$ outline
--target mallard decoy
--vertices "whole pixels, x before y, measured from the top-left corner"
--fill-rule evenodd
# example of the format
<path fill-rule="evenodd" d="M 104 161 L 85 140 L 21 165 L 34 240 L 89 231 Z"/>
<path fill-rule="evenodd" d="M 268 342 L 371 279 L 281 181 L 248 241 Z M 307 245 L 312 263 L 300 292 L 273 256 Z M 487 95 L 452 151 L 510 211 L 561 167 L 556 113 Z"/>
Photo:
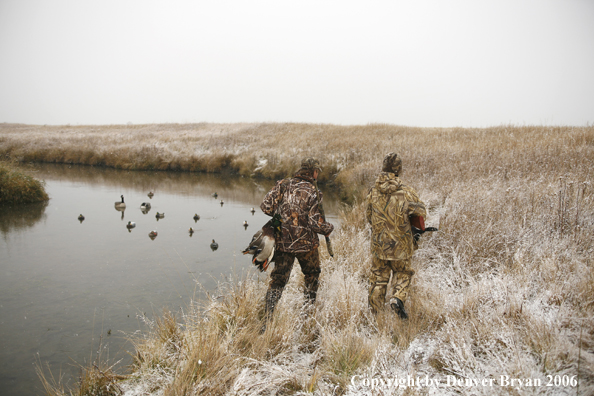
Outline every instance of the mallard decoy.
<path fill-rule="evenodd" d="M 222 199 L 220 202 L 221 207 L 222 206 L 224 205 L 224 201 Z"/>
<path fill-rule="evenodd" d="M 248 224 L 247 220 L 243 222 L 244 229 L 245 227 L 247 230 Z"/>
<path fill-rule="evenodd" d="M 241 252 L 244 254 L 253 254 L 252 263 L 262 272 L 266 271 L 274 255 L 275 247 L 274 227 L 272 225 L 271 221 L 269 221 L 259 230 L 254 235 L 248 247 Z"/>
<path fill-rule="evenodd" d="M 250 211 L 251 211 L 252 215 L 256 214 L 255 213 L 255 209 L 252 207 Z"/>
<path fill-rule="evenodd" d="M 218 196 L 217 192 L 215 192 L 211 195 L 216 199 Z"/>
<path fill-rule="evenodd" d="M 210 243 L 210 248 L 214 251 L 218 249 L 219 246 L 217 242 L 216 243 L 214 239 L 213 238 L 211 245 Z"/>
<path fill-rule="evenodd" d="M 83 220 L 85 220 L 85 218 L 81 213 L 78 217 L 78 220 L 82 223 Z"/>
<path fill-rule="evenodd" d="M 161 213 L 157 212 L 155 217 L 158 219 L 160 219 L 164 218 L 164 213 Z"/>
<path fill-rule="evenodd" d="M 148 236 L 153 240 L 157 237 L 158 234 L 157 231 L 153 230 L 154 231 L 149 232 Z"/>
<path fill-rule="evenodd" d="M 129 221 L 126 225 L 127 228 L 130 229 L 135 227 L 136 225 L 136 223 L 131 221 Z"/>
<path fill-rule="evenodd" d="M 152 198 L 154 195 L 154 193 L 152 192 L 150 192 L 146 195 L 148 195 L 148 197 L 152 199 Z"/>
<path fill-rule="evenodd" d="M 192 235 L 194 232 L 193 228 L 191 227 L 190 226 L 189 231 L 190 236 L 192 236 Z"/>
<path fill-rule="evenodd" d="M 193 218 L 195 221 L 196 223 L 200 218 L 201 217 L 197 214 L 196 213 L 193 217 Z"/>
<path fill-rule="evenodd" d="M 140 207 L 142 209 L 140 210 L 146 211 L 150 210 L 151 206 L 151 204 L 146 202 L 143 202 Z"/>
<path fill-rule="evenodd" d="M 115 205 L 114 203 L 115 208 L 121 208 L 119 209 L 126 208 L 126 205 L 124 201 L 124 197 L 125 196 L 121 195 L 121 202 L 117 201 L 116 200 Z"/>

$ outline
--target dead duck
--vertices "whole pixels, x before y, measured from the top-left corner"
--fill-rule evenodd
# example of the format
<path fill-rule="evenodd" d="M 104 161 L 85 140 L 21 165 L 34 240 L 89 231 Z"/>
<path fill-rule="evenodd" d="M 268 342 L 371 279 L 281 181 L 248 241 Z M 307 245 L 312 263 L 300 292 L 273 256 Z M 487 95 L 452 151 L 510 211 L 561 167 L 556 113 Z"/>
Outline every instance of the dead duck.
<path fill-rule="evenodd" d="M 248 247 L 241 252 L 244 254 L 253 254 L 252 263 L 262 272 L 266 271 L 274 255 L 275 247 L 274 229 L 271 222 L 269 221 L 259 230 L 254 235 Z"/>
<path fill-rule="evenodd" d="M 200 218 L 201 217 L 197 214 L 196 213 L 193 217 L 193 218 L 195 221 L 196 223 Z"/>
<path fill-rule="evenodd" d="M 158 219 L 160 219 L 164 218 L 164 213 L 161 213 L 157 212 L 155 217 Z"/>
<path fill-rule="evenodd" d="M 82 224 L 82 221 L 86 220 L 85 219 L 85 218 L 81 213 L 78 217 L 78 219 Z"/>
<path fill-rule="evenodd" d="M 213 238 L 211 245 L 210 243 L 210 248 L 214 251 L 218 249 L 219 246 L 217 242 L 216 243 L 214 239 Z"/>
<path fill-rule="evenodd" d="M 121 195 L 121 203 L 120 201 L 116 201 L 114 205 L 116 209 L 121 209 L 126 208 L 126 205 L 124 201 L 124 197 L 125 196 Z"/>

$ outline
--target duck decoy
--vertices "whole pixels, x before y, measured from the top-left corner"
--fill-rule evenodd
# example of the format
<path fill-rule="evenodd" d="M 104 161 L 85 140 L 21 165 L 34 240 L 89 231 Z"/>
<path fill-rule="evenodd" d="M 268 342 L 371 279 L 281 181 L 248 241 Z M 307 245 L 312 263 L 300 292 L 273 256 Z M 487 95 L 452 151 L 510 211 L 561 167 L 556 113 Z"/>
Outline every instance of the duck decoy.
<path fill-rule="evenodd" d="M 248 224 L 247 220 L 243 222 L 243 225 L 246 230 L 248 226 Z"/>
<path fill-rule="evenodd" d="M 196 223 L 200 218 L 201 217 L 197 214 L 196 213 L 193 217 L 193 218 L 195 221 Z"/>
<path fill-rule="evenodd" d="M 81 213 L 78 217 L 78 220 L 82 223 L 85 219 L 85 218 Z"/>
<path fill-rule="evenodd" d="M 154 231 L 149 232 L 148 236 L 153 240 L 157 237 L 158 234 L 157 231 L 153 230 Z"/>
<path fill-rule="evenodd" d="M 126 208 L 126 205 L 124 201 L 124 197 L 125 196 L 121 195 L 121 203 L 120 201 L 116 201 L 114 205 L 116 209 L 122 209 Z"/>
<path fill-rule="evenodd" d="M 252 215 L 256 214 L 255 213 L 255 209 L 252 207 L 250 211 L 251 211 Z"/>
<path fill-rule="evenodd" d="M 161 213 L 157 212 L 155 217 L 158 219 L 156 220 L 164 218 L 164 213 Z"/>
<path fill-rule="evenodd" d="M 129 221 L 126 225 L 126 226 L 129 230 L 135 227 L 136 225 L 136 223 L 131 221 Z"/>
<path fill-rule="evenodd" d="M 154 195 L 154 193 L 153 192 L 149 192 L 147 195 L 148 197 L 152 199 L 152 198 Z"/>
<path fill-rule="evenodd" d="M 191 226 L 189 229 L 189 235 L 192 236 L 194 232 L 193 228 Z"/>
<path fill-rule="evenodd" d="M 218 196 L 217 192 L 215 192 L 211 195 L 216 199 Z"/>
<path fill-rule="evenodd" d="M 151 206 L 151 204 L 147 202 L 143 202 L 140 207 L 142 209 L 140 210 L 146 211 L 150 210 Z"/>
<path fill-rule="evenodd" d="M 266 271 L 274 254 L 275 246 L 274 228 L 270 220 L 259 230 L 255 233 L 248 247 L 241 252 L 244 254 L 250 254 L 253 256 L 252 263 L 262 272 Z"/>
<path fill-rule="evenodd" d="M 213 238 L 211 245 L 210 243 L 210 248 L 214 251 L 218 249 L 219 246 L 217 242 L 216 243 L 214 239 Z"/>
<path fill-rule="evenodd" d="M 224 205 L 224 201 L 222 199 L 220 202 L 221 207 L 222 206 Z"/>

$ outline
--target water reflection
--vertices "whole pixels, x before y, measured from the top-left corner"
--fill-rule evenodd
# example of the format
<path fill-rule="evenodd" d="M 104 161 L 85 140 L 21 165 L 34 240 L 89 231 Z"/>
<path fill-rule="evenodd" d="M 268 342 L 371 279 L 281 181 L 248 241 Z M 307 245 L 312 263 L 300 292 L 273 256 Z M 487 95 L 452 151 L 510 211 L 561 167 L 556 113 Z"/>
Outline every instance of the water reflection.
<path fill-rule="evenodd" d="M 124 216 L 125 208 L 118 208 L 116 207 L 115 209 L 116 211 L 121 212 L 121 220 L 124 220 Z"/>
<path fill-rule="evenodd" d="M 20 231 L 33 227 L 37 223 L 45 218 L 45 212 L 48 202 L 10 206 L 0 206 L 0 232 L 6 237 L 7 234 L 11 232 Z"/>

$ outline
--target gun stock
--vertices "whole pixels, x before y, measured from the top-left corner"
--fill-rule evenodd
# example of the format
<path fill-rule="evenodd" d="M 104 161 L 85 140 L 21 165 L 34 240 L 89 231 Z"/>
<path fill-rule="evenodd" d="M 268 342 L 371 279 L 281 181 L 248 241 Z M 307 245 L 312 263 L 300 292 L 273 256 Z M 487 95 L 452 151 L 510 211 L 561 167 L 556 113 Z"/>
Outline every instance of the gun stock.
<path fill-rule="evenodd" d="M 324 222 L 326 221 L 325 214 L 322 204 L 320 200 L 320 195 L 317 183 L 317 180 L 314 184 L 316 191 L 318 202 L 318 208 Z M 325 239 L 328 252 L 331 257 L 335 256 L 334 255 L 333 250 L 329 236 L 325 236 Z"/>

